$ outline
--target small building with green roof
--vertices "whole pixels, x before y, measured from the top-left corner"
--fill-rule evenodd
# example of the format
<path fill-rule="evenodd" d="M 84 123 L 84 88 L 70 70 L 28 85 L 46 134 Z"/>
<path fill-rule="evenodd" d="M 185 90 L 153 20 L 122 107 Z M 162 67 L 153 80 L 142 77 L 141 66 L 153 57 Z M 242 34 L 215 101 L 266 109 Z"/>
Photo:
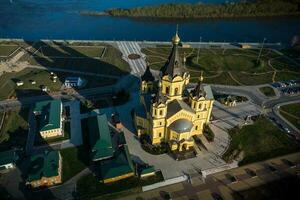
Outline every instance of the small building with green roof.
<path fill-rule="evenodd" d="M 10 150 L 6 151 L 0 152 L 0 172 L 3 172 L 9 169 L 11 169 L 15 168 L 15 164 L 19 157 L 16 152 L 15 150 Z"/>
<path fill-rule="evenodd" d="M 101 177 L 102 181 L 105 183 L 109 183 L 113 182 L 130 177 L 134 176 L 134 168 L 129 152 L 127 145 L 123 145 L 116 150 L 112 159 L 106 160 L 100 163 Z"/>
<path fill-rule="evenodd" d="M 90 154 L 92 161 L 98 161 L 111 158 L 114 156 L 114 150 L 110 133 L 110 128 L 109 130 L 107 118 L 105 114 L 101 114 L 103 115 L 97 115 L 88 119 L 88 127 L 90 148 Z"/>
<path fill-rule="evenodd" d="M 153 166 L 146 166 L 148 167 L 143 167 L 140 171 L 140 177 L 146 177 L 150 176 L 155 175 L 156 171 Z"/>
<path fill-rule="evenodd" d="M 60 154 L 59 151 L 46 151 L 40 154 L 34 155 L 30 158 L 30 166 L 28 172 L 27 180 L 26 185 L 29 185 L 33 187 L 33 188 L 43 186 L 50 186 L 61 183 L 62 181 L 61 177 L 62 171 L 62 159 Z"/>
<path fill-rule="evenodd" d="M 36 116 L 37 122 L 37 126 L 38 130 L 41 135 L 41 137 L 46 138 L 60 136 L 62 135 L 62 106 L 61 100 L 52 100 L 48 101 L 44 101 L 38 102 L 36 103 L 33 111 Z"/>

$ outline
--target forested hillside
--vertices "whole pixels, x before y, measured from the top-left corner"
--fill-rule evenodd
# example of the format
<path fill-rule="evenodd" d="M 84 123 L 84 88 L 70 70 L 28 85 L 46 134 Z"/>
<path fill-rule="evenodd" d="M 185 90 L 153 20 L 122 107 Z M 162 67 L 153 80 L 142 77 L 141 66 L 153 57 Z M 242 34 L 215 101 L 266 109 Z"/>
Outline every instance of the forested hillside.
<path fill-rule="evenodd" d="M 249 17 L 272 16 L 295 15 L 300 15 L 299 8 L 300 0 L 260 0 L 253 2 L 230 3 L 222 4 L 166 4 L 157 6 L 141 7 L 134 8 L 130 9 L 113 9 L 106 11 L 109 15 L 114 16 L 142 17 L 167 18 L 213 18 L 236 17 Z"/>

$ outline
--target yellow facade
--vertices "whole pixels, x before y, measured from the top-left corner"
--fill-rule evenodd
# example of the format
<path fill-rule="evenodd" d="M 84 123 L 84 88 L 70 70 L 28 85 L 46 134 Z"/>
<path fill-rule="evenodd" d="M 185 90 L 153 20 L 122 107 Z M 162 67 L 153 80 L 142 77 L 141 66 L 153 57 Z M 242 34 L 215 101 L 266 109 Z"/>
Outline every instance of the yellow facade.
<path fill-rule="evenodd" d="M 104 179 L 103 182 L 103 183 L 107 184 L 105 183 L 110 183 L 118 181 L 124 179 L 134 176 L 134 173 L 132 172 L 130 173 L 119 176 L 111 178 Z"/>
<path fill-rule="evenodd" d="M 53 129 L 45 131 L 40 131 L 40 136 L 41 134 L 42 138 L 48 138 L 62 136 L 62 129 L 60 128 L 56 129 Z"/>
<path fill-rule="evenodd" d="M 147 102 L 146 99 L 150 97 L 151 93 L 155 88 L 154 81 L 148 77 L 150 77 L 149 70 L 142 76 L 141 85 L 141 94 L 139 110 L 136 110 L 135 117 L 135 123 L 138 135 L 145 134 L 149 135 L 153 145 L 157 145 L 163 142 L 169 143 L 171 150 L 178 151 L 187 150 L 194 145 L 193 136 L 202 134 L 204 125 L 209 122 L 214 101 L 211 90 L 209 86 L 202 86 L 201 79 L 195 88 L 191 91 L 186 91 L 186 87 L 189 83 L 190 76 L 188 72 L 183 68 L 183 64 L 179 55 L 178 46 L 180 40 L 177 33 L 172 39 L 173 47 L 168 60 L 161 70 L 156 90 L 155 98 L 153 98 Z M 183 95 L 185 90 L 187 94 L 189 95 Z"/>

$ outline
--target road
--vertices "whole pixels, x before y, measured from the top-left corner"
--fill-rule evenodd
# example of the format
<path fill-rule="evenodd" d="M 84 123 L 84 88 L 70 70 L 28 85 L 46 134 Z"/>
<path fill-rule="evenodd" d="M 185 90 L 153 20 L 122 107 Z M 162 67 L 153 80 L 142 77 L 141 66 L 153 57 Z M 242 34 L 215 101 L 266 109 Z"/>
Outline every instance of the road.
<path fill-rule="evenodd" d="M 263 95 L 258 92 L 257 87 L 258 86 L 231 86 L 213 85 L 212 88 L 214 92 L 221 93 L 237 95 L 245 96 L 249 98 L 255 104 L 261 107 L 262 110 L 269 118 L 274 119 L 277 121 L 276 125 L 280 124 L 282 130 L 282 127 L 287 127 L 292 133 L 297 133 L 300 138 L 300 134 L 299 130 L 292 126 L 283 119 L 282 118 L 279 114 L 277 106 L 283 103 L 287 103 L 291 102 L 298 101 L 300 100 L 300 95 L 289 96 L 283 95 L 278 96 L 280 97 L 271 98 L 271 99 L 263 96 Z"/>

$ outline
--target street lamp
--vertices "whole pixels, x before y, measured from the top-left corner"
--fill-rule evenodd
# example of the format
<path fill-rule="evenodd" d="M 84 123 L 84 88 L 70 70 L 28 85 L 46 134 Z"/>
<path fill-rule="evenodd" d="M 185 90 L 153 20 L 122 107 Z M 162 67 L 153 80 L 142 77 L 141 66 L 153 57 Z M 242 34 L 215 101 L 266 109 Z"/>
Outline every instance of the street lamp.
<path fill-rule="evenodd" d="M 260 59 L 263 48 L 266 38 L 264 38 L 263 41 L 259 54 L 257 58 L 256 64 L 257 63 L 258 65 L 259 59 Z"/>

